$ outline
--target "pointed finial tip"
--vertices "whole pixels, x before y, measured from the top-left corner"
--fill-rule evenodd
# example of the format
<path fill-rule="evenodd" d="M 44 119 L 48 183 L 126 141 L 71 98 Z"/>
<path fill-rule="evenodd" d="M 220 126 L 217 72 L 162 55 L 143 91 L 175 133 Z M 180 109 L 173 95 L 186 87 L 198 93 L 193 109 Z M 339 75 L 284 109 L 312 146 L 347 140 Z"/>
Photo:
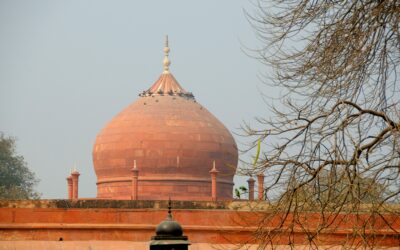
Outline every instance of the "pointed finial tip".
<path fill-rule="evenodd" d="M 216 168 L 216 163 L 214 159 L 212 169 L 208 172 L 211 173 L 218 173 L 219 172 Z"/>
<path fill-rule="evenodd" d="M 213 169 L 211 170 L 216 171 L 217 171 L 216 168 L 216 161 L 214 159 L 213 164 Z"/>
<path fill-rule="evenodd" d="M 168 213 L 167 218 L 172 219 L 172 212 L 171 211 L 172 207 L 171 198 L 169 195 L 168 208 Z"/>

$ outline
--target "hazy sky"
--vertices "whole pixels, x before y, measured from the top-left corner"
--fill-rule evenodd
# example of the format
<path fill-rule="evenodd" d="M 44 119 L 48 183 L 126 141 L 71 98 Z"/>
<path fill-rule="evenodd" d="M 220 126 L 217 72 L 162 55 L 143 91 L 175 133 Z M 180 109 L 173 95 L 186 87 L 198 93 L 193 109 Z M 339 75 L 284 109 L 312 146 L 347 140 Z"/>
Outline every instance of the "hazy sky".
<path fill-rule="evenodd" d="M 41 0 L 32 1 L 0 0 L 0 131 L 17 138 L 18 152 L 24 156 L 29 166 L 41 180 L 38 188 L 45 198 L 66 198 L 67 189 L 66 178 L 75 162 L 80 173 L 80 197 L 96 197 L 96 179 L 92 162 L 92 146 L 99 131 L 122 109 L 138 98 L 138 94 L 157 80 L 162 71 L 164 35 L 169 34 L 170 46 L 171 71 L 182 86 L 189 91 L 193 92 L 197 100 L 223 122 L 235 134 L 243 121 L 252 121 L 255 116 L 268 114 L 259 92 L 260 88 L 266 89 L 258 78 L 259 73 L 265 71 L 264 65 L 242 53 L 244 46 L 255 48 L 261 46 L 242 10 L 254 12 L 255 8 L 248 0 L 168 1 L 121 1 L 77 0 L 73 1 Z M 243 139 L 235 136 L 240 148 Z"/>

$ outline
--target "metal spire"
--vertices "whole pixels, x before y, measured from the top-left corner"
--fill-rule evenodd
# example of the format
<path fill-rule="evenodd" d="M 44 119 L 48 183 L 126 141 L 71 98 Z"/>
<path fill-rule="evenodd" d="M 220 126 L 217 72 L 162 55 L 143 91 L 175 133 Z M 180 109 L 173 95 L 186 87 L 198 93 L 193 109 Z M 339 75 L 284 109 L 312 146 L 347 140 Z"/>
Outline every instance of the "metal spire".
<path fill-rule="evenodd" d="M 171 60 L 170 62 L 168 55 L 169 57 L 170 47 L 169 49 L 168 34 L 166 37 L 164 51 L 163 49 L 164 53 L 164 57 L 163 64 L 164 72 L 162 73 L 167 74 L 171 73 L 169 71 L 169 67 L 171 63 Z"/>
<path fill-rule="evenodd" d="M 168 208 L 168 213 L 167 218 L 172 219 L 172 211 L 171 213 L 172 206 L 171 197 L 169 197 Z"/>

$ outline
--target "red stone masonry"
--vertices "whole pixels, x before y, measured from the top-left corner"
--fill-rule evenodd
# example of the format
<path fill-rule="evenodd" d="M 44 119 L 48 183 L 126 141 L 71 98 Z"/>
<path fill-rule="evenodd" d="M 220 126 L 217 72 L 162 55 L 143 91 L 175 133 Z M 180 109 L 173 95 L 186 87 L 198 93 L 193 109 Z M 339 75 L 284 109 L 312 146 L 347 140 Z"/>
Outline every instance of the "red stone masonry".
<path fill-rule="evenodd" d="M 166 200 L 169 196 L 176 200 L 211 200 L 211 181 L 209 172 L 214 160 L 218 166 L 219 173 L 217 196 L 222 199 L 232 199 L 233 177 L 235 173 L 238 159 L 238 150 L 235 142 L 231 134 L 220 121 L 194 99 L 192 95 L 181 88 L 172 75 L 168 73 L 163 75 L 148 91 L 143 93 L 141 97 L 122 111 L 98 134 L 93 150 L 93 161 L 97 179 L 97 198 L 106 199 L 132 199 L 132 175 L 131 171 L 135 159 L 140 172 L 138 179 L 138 199 L 145 200 Z M 153 88 L 158 93 L 152 93 Z"/>
<path fill-rule="evenodd" d="M 264 179 L 265 177 L 263 173 L 261 173 L 257 175 L 258 189 L 258 200 L 264 200 Z"/>
<path fill-rule="evenodd" d="M 251 177 L 247 180 L 248 184 L 248 193 L 249 191 L 248 196 L 249 200 L 252 201 L 254 200 L 254 194 L 255 188 L 254 190 L 255 184 L 255 180 Z"/>
<path fill-rule="evenodd" d="M 79 179 L 80 173 L 76 170 L 71 173 L 72 183 L 72 199 L 78 199 L 79 191 Z"/>
<path fill-rule="evenodd" d="M 73 189 L 72 176 L 68 176 L 67 179 L 67 185 L 68 195 L 68 199 L 72 199 L 73 197 Z"/>
<path fill-rule="evenodd" d="M 219 172 L 216 168 L 215 163 L 214 161 L 213 163 L 213 167 L 210 171 L 211 179 L 211 186 L 212 190 L 211 195 L 212 200 L 215 201 L 217 200 L 217 176 Z"/>
<path fill-rule="evenodd" d="M 165 218 L 167 211 L 167 201 L 131 201 L 81 200 L 72 202 L 67 200 L 9 201 L 0 201 L 0 246 L 2 241 L 25 241 L 29 240 L 42 241 L 57 241 L 61 238 L 65 241 L 119 241 L 142 242 L 148 241 L 155 231 L 155 227 Z M 192 243 L 225 244 L 256 244 L 260 241 L 256 237 L 257 227 L 264 218 L 269 215 L 267 202 L 197 202 L 173 201 L 173 217 L 182 225 L 184 232 Z M 361 246 L 362 241 L 355 229 L 365 224 L 371 224 L 362 233 L 366 234 L 371 242 L 371 246 L 396 247 L 400 246 L 400 216 L 392 214 L 383 215 L 372 220 L 370 216 L 361 214 L 343 214 L 338 215 L 330 228 L 318 233 L 315 239 L 320 245 L 344 245 Z M 290 224 L 278 227 L 280 220 L 270 220 L 263 228 L 264 232 L 271 231 L 275 235 L 271 240 L 274 245 L 287 245 L 291 242 L 300 245 L 307 244 L 307 237 L 317 229 L 322 217 L 319 213 L 305 213 L 302 220 L 306 221 L 305 228 L 295 225 L 294 227 Z M 289 235 L 290 230 L 295 233 Z"/>
<path fill-rule="evenodd" d="M 132 200 L 138 200 L 138 182 L 139 170 L 138 170 L 136 165 L 136 161 L 134 161 L 134 166 L 131 171 L 132 171 Z"/>

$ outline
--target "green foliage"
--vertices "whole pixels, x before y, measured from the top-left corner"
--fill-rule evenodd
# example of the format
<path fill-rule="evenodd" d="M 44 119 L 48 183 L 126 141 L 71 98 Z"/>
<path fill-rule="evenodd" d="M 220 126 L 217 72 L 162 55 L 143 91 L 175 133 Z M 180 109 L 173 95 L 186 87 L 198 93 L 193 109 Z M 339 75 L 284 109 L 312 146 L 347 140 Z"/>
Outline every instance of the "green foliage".
<path fill-rule="evenodd" d="M 234 192 L 235 190 L 235 198 L 240 199 L 241 198 L 241 194 L 238 188 L 235 188 Z"/>
<path fill-rule="evenodd" d="M 257 149 L 255 157 L 254 156 L 253 167 L 255 167 L 256 166 L 260 155 L 261 147 L 261 139 L 258 139 L 257 145 Z"/>
<path fill-rule="evenodd" d="M 15 139 L 10 137 L 5 137 L 3 133 L 0 133 L 0 199 L 36 199 L 40 197 L 40 194 L 33 189 L 39 181 L 33 172 L 31 172 L 27 165 L 22 156 L 16 154 L 15 145 Z"/>
<path fill-rule="evenodd" d="M 244 186 L 240 186 L 239 188 L 235 188 L 235 198 L 240 199 L 242 198 L 240 197 L 248 192 L 248 189 Z"/>

